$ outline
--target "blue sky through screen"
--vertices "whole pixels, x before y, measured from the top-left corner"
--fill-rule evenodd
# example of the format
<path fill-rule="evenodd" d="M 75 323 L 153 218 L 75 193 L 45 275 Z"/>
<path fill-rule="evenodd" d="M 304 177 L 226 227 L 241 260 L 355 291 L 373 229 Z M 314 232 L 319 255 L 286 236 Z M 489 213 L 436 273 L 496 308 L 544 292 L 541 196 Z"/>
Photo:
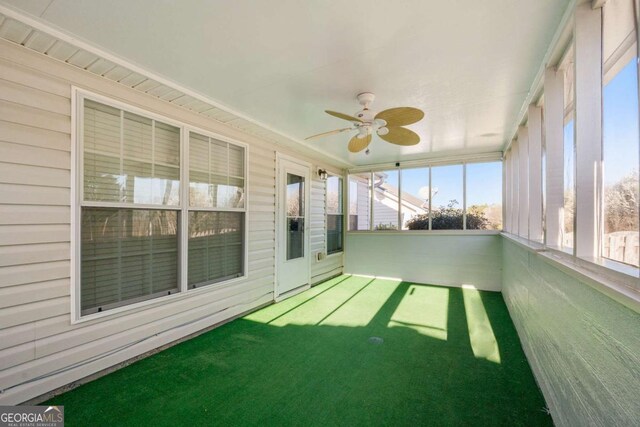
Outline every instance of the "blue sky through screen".
<path fill-rule="evenodd" d="M 638 141 L 639 137 L 638 118 L 638 98 L 637 57 L 634 57 L 603 89 L 603 151 L 605 169 L 604 178 L 605 185 L 609 185 L 618 181 L 633 170 L 638 170 L 639 160 Z"/>
<path fill-rule="evenodd" d="M 501 162 L 492 162 L 490 163 L 475 163 L 467 165 L 467 202 L 469 206 L 476 204 L 502 204 L 502 167 Z M 452 165 L 450 166 L 434 167 L 432 173 L 434 189 L 437 189 L 437 193 L 434 197 L 433 206 L 446 206 L 452 198 L 459 202 L 458 206 L 462 208 L 462 165 Z M 404 169 L 402 175 L 402 191 L 420 198 L 420 189 L 429 186 L 428 168 L 417 168 L 413 169 Z"/>

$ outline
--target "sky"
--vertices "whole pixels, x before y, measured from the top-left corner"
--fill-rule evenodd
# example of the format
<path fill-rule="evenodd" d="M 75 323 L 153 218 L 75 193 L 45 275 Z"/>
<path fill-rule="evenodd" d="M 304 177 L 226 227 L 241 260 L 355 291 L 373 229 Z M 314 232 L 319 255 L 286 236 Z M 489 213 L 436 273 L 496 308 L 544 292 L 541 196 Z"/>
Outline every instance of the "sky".
<path fill-rule="evenodd" d="M 639 137 L 638 120 L 638 98 L 637 59 L 633 58 L 604 88 L 603 93 L 603 152 L 605 169 L 604 176 L 605 185 L 614 183 L 633 170 L 638 170 L 639 164 L 639 152 L 638 141 Z"/>
<path fill-rule="evenodd" d="M 500 204 L 502 200 L 502 167 L 501 162 L 492 162 L 488 163 L 475 163 L 467 165 L 467 202 L 469 206 L 476 204 Z M 432 171 L 433 189 L 438 191 L 433 198 L 432 204 L 434 207 L 445 206 L 452 200 L 458 200 L 458 207 L 462 207 L 463 199 L 463 165 L 449 165 L 433 167 Z M 418 198 L 423 199 L 419 189 L 429 186 L 429 168 L 402 169 L 402 191 L 410 194 Z M 397 171 L 385 171 L 388 175 L 388 182 L 396 187 L 398 183 L 398 176 Z"/>

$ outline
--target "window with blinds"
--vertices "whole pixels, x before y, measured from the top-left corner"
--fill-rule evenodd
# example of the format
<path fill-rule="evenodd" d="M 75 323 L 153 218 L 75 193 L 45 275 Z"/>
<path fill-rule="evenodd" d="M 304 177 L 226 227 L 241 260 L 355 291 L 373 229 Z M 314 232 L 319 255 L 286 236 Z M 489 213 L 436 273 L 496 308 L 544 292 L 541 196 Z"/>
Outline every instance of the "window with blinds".
<path fill-rule="evenodd" d="M 245 149 L 241 147 L 190 131 L 189 136 L 189 197 L 188 288 L 195 288 L 242 276 L 244 269 L 244 229 L 245 203 L 244 199 L 245 189 Z"/>
<path fill-rule="evenodd" d="M 179 246 L 178 232 L 180 196 L 180 128 L 90 100 L 85 98 L 83 112 L 83 196 L 81 202 L 81 264 L 80 268 L 81 288 L 81 314 L 97 312 L 143 300 L 179 292 L 178 266 Z"/>
<path fill-rule="evenodd" d="M 187 142 L 189 155 L 181 170 L 181 127 L 80 96 L 79 157 L 80 172 L 79 193 L 79 296 L 75 299 L 81 315 L 87 315 L 243 276 L 245 265 L 245 147 L 191 132 Z M 186 265 L 181 265 L 181 255 L 186 252 Z M 181 189 L 185 186 L 186 199 L 181 197 Z"/>
<path fill-rule="evenodd" d="M 343 220 L 344 216 L 343 211 L 343 181 L 341 177 L 335 176 L 329 176 L 326 182 L 326 211 L 327 219 L 326 230 L 327 254 L 337 253 L 343 251 Z"/>

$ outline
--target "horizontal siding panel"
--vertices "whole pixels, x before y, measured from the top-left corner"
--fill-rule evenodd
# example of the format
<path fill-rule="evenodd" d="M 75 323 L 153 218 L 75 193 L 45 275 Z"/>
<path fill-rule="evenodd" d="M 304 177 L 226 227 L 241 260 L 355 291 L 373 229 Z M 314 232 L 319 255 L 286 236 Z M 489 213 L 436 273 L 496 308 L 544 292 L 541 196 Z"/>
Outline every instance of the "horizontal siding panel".
<path fill-rule="evenodd" d="M 0 267 L 46 262 L 65 260 L 70 260 L 70 243 L 51 243 L 49 244 L 15 245 L 7 246 L 0 246 Z"/>
<path fill-rule="evenodd" d="M 70 134 L 71 130 L 71 123 L 70 116 L 50 112 L 43 110 L 6 101 L 0 101 L 0 117 L 5 121 L 19 124 L 63 133 Z"/>
<path fill-rule="evenodd" d="M 4 328 L 14 326 L 64 314 L 69 313 L 70 305 L 70 299 L 68 296 L 44 301 L 40 301 L 23 305 L 6 308 L 0 311 L 0 327 Z"/>
<path fill-rule="evenodd" d="M 249 233 L 249 239 L 251 243 L 260 241 L 265 240 L 269 240 L 273 241 L 275 237 L 275 236 L 274 232 L 270 231 L 262 231 L 250 230 Z"/>
<path fill-rule="evenodd" d="M 66 224 L 52 224 L 50 225 L 16 225 L 8 226 L 6 225 L 0 226 L 0 246 L 6 246 L 30 244 L 70 242 L 70 225 Z"/>
<path fill-rule="evenodd" d="M 39 263 L 16 266 L 4 267 L 0 268 L 0 288 L 5 287 L 39 282 L 66 278 L 70 277 L 70 261 L 57 261 L 55 262 Z"/>
<path fill-rule="evenodd" d="M 137 320 L 121 318 L 111 322 L 103 322 L 92 327 L 80 327 L 66 332 L 53 334 L 48 337 L 38 339 L 37 356 L 43 357 L 60 352 L 65 352 L 69 349 L 111 337 L 110 346 L 115 346 L 118 338 L 127 334 L 131 331 L 149 328 L 159 331 L 166 330 L 168 326 L 163 327 L 162 324 L 175 323 L 177 317 L 182 322 L 194 320 L 206 314 L 212 314 L 234 305 L 250 301 L 269 292 L 266 286 L 262 286 L 218 292 L 216 296 L 200 294 L 201 298 L 191 298 L 180 302 L 181 309 L 173 309 L 169 312 L 161 313 L 151 321 L 150 316 L 137 316 Z M 64 327 L 64 323 L 57 326 Z M 126 344 L 126 340 L 119 345 Z"/>
<path fill-rule="evenodd" d="M 0 183 L 13 184 L 19 184 L 52 187 L 64 187 L 69 188 L 71 179 L 69 170 L 47 168 L 43 167 L 17 164 L 6 163 L 0 162 Z"/>
<path fill-rule="evenodd" d="M 70 152 L 32 146 L 23 145 L 19 144 L 1 141 L 4 135 L 0 135 L 0 158 L 3 162 L 57 168 L 70 170 Z"/>
<path fill-rule="evenodd" d="M 240 304 L 231 308 L 227 311 L 208 316 L 189 324 L 183 325 L 165 334 L 151 336 L 144 341 L 127 347 L 122 350 L 105 356 L 54 376 L 47 377 L 38 382 L 24 383 L 10 390 L 5 389 L 5 393 L 0 398 L 3 403 L 15 405 L 41 393 L 43 389 L 52 390 L 80 379 L 104 369 L 118 364 L 131 358 L 170 343 L 180 338 L 199 331 L 234 316 L 253 309 L 267 302 L 272 298 L 269 294 L 246 304 Z"/>
<path fill-rule="evenodd" d="M 6 328 L 0 330 L 0 335 L 3 339 L 0 339 L 0 349 L 8 348 L 35 340 L 36 336 L 35 327 L 36 329 L 36 322 L 31 322 L 20 325 Z"/>
<path fill-rule="evenodd" d="M 70 189 L 66 188 L 34 186 L 30 185 L 0 184 L 0 200 L 5 204 L 28 205 L 68 206 L 70 203 Z"/>
<path fill-rule="evenodd" d="M 4 308 L 26 304 L 39 301 L 67 296 L 70 294 L 70 279 L 61 279 L 52 281 L 35 283 L 24 285 L 5 287 L 0 287 L 0 308 Z"/>
<path fill-rule="evenodd" d="M 249 227 L 251 230 L 262 231 L 270 230 L 274 230 L 275 224 L 275 222 L 271 220 L 252 220 L 250 216 L 249 221 Z"/>
<path fill-rule="evenodd" d="M 0 205 L 0 225 L 27 225 L 50 224 L 70 224 L 70 206 L 48 206 L 26 205 Z M 0 241 L 3 239 L 0 236 Z"/>
<path fill-rule="evenodd" d="M 249 202 L 252 206 L 267 206 L 273 209 L 275 206 L 275 199 L 274 195 L 264 195 L 260 194 L 250 193 Z"/>
<path fill-rule="evenodd" d="M 71 115 L 71 104 L 70 99 L 62 96 L 56 95 L 26 86 L 5 80 L 0 80 L 0 99 L 60 114 Z"/>
<path fill-rule="evenodd" d="M 44 73 L 15 63 L 4 59 L 0 59 L 0 79 L 18 84 L 62 97 L 70 98 L 71 94 L 70 85 L 59 78 Z M 0 49 L 0 57 L 3 57 L 3 49 Z"/>
<path fill-rule="evenodd" d="M 262 259 L 274 259 L 274 249 L 275 249 L 273 244 L 271 245 L 265 244 L 265 248 L 261 250 L 252 250 L 249 254 L 249 258 L 253 260 Z"/>
<path fill-rule="evenodd" d="M 274 260 L 270 257 L 271 258 L 263 259 L 250 259 L 248 265 L 250 270 L 255 271 L 261 269 L 272 267 L 274 267 Z"/>
<path fill-rule="evenodd" d="M 96 333 L 94 339 L 121 331 L 126 328 L 139 326 L 188 311 L 193 307 L 209 307 L 223 299 L 227 299 L 251 290 L 272 286 L 273 274 L 252 277 L 241 283 L 200 292 L 194 295 L 191 291 L 182 295 L 169 304 L 159 299 L 156 303 L 139 310 L 135 310 L 116 314 L 112 317 L 87 321 L 87 322 L 70 325 L 68 316 L 60 316 L 47 319 L 38 322 L 36 328 L 36 338 L 40 341 L 44 338 L 57 336 L 59 338 L 52 338 L 49 342 L 56 342 L 60 339 L 69 338 L 80 334 L 89 337 Z"/>
<path fill-rule="evenodd" d="M 39 128 L 0 120 L 0 139 L 5 142 L 9 142 L 17 144 L 66 151 L 70 151 L 71 147 L 71 139 L 69 134 Z"/>
<path fill-rule="evenodd" d="M 35 342 L 28 342 L 20 345 L 0 350 L 0 359 L 2 362 L 2 367 L 6 369 L 32 360 L 36 358 L 35 346 Z"/>
<path fill-rule="evenodd" d="M 97 369 L 102 369 L 169 342 L 173 341 L 181 335 L 187 335 L 224 320 L 228 316 L 233 316 L 260 305 L 269 300 L 269 295 L 261 296 L 257 293 L 246 296 L 252 299 L 247 302 L 240 301 L 230 307 L 229 312 L 217 313 L 211 313 L 206 311 L 192 312 L 185 312 L 178 316 L 173 317 L 139 328 L 124 331 L 116 337 L 110 337 L 64 351 L 26 363 L 20 366 L 10 368 L 0 372 L 0 388 L 5 389 L 11 385 L 24 383 L 53 371 L 68 367 L 94 357 L 106 354 L 105 349 L 123 349 L 114 356 L 121 356 L 117 359 L 105 361 L 105 365 Z M 152 338 L 150 343 L 144 343 L 131 350 L 128 344 L 148 337 Z M 158 342 L 171 327 L 182 324 L 181 330 L 168 334 L 166 341 Z M 83 377 L 96 370 L 94 369 L 78 374 L 78 379 Z M 194 324 L 188 325 L 189 317 L 195 317 Z M 73 379 L 67 378 L 62 381 L 61 386 Z M 236 301 L 225 301 L 229 304 Z M 37 389 L 30 392 L 37 393 Z"/>

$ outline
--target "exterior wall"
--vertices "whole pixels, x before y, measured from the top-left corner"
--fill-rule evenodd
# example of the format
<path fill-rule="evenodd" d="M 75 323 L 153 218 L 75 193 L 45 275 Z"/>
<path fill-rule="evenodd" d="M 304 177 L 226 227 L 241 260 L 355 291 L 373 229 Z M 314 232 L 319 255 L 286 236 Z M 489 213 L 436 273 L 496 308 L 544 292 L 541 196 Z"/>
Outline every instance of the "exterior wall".
<path fill-rule="evenodd" d="M 544 256 L 524 248 L 504 237 L 502 253 L 503 259 L 503 295 L 530 363 L 557 425 L 563 426 L 594 425 L 635 426 L 640 418 L 640 369 L 640 315 L 555 266 Z"/>
<path fill-rule="evenodd" d="M 343 253 L 338 253 L 327 256 L 324 260 L 318 261 L 317 254 L 321 252 L 326 254 L 326 202 L 326 181 L 319 180 L 314 170 L 312 170 L 311 202 L 310 211 L 311 226 L 310 235 L 310 251 L 312 256 L 311 265 L 311 283 L 314 284 L 321 282 L 326 279 L 342 273 L 343 259 Z"/>
<path fill-rule="evenodd" d="M 358 225 L 359 229 L 370 229 L 370 193 L 368 185 L 366 183 L 358 182 L 357 190 L 358 192 L 357 215 L 358 213 Z"/>
<path fill-rule="evenodd" d="M 386 196 L 385 192 L 377 188 L 374 192 L 373 206 L 374 212 L 374 229 L 376 224 L 388 225 L 391 224 L 397 224 L 398 220 L 398 201 Z"/>
<path fill-rule="evenodd" d="M 359 232 L 347 233 L 345 255 L 345 273 L 398 278 L 419 283 L 452 286 L 473 285 L 478 289 L 496 291 L 501 291 L 501 274 L 502 264 L 501 235 L 488 235 L 449 233 L 425 235 L 423 231 L 417 233 L 407 232 L 379 231 L 377 232 Z"/>
<path fill-rule="evenodd" d="M 311 239 L 312 252 L 324 251 L 324 184 L 314 172 L 318 166 L 339 174 L 340 170 L 305 157 L 188 110 L 0 39 L 0 391 L 0 404 L 17 404 L 269 302 L 273 300 L 275 265 L 275 150 L 312 162 Z M 144 307 L 72 325 L 70 313 L 70 262 L 71 147 L 71 85 L 80 87 L 169 118 L 242 141 L 249 145 L 248 183 L 248 279 L 228 285 L 213 285 L 196 295 L 185 293 L 158 300 Z M 316 281 L 341 272 L 342 258 L 340 254 L 319 262 L 312 260 L 312 275 Z"/>

